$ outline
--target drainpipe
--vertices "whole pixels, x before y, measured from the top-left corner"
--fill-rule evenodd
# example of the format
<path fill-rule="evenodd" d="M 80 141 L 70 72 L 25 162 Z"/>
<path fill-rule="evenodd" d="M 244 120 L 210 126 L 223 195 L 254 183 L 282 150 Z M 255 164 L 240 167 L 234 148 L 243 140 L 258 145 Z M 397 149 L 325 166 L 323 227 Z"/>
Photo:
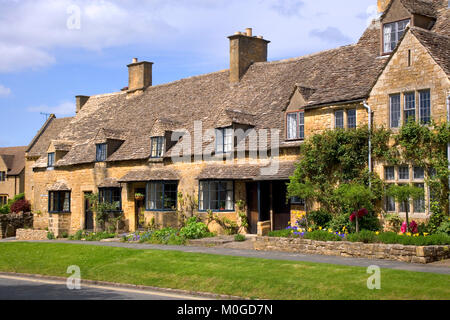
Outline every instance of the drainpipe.
<path fill-rule="evenodd" d="M 368 156 L 368 160 L 369 172 L 371 175 L 372 171 L 372 158 L 371 154 L 372 144 L 371 138 L 372 126 L 372 110 L 365 100 L 363 102 L 363 106 L 367 109 L 368 113 L 368 124 L 369 134 L 368 149 L 369 147 Z M 371 177 L 369 177 L 369 187 L 371 187 Z"/>

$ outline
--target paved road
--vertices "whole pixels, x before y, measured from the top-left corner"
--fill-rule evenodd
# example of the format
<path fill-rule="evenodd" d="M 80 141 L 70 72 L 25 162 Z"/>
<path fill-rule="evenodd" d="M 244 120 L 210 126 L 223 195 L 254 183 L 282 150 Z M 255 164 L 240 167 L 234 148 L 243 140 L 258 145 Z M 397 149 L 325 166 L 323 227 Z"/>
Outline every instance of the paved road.
<path fill-rule="evenodd" d="M 376 259 L 370 259 L 346 257 L 292 253 L 273 251 L 259 251 L 246 249 L 242 249 L 218 247 L 204 247 L 182 246 L 157 245 L 133 243 L 111 242 L 96 242 L 78 241 L 55 240 L 51 241 L 27 241 L 30 242 L 39 242 L 75 244 L 116 247 L 144 250 L 159 250 L 178 251 L 194 253 L 201 253 L 219 255 L 236 256 L 240 257 L 259 258 L 277 260 L 300 261 L 350 266 L 369 267 L 367 266 L 376 265 L 382 268 L 410 271 L 445 274 L 450 274 L 450 267 L 447 265 L 421 264 L 417 264 L 395 261 Z M 2 241 L 16 241 L 12 239 Z"/>
<path fill-rule="evenodd" d="M 191 296 L 178 294 L 171 294 L 163 292 L 141 290 L 137 289 L 120 288 L 81 284 L 81 290 L 69 290 L 65 282 L 52 280 L 37 279 L 22 277 L 0 275 L 0 300 L 197 300 L 200 298 Z"/>

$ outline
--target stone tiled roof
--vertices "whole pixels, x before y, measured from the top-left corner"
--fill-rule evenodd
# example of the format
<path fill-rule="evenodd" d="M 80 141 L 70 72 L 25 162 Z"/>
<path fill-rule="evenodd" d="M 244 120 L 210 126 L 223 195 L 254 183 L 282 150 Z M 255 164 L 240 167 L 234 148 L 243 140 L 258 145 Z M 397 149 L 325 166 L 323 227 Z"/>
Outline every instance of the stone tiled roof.
<path fill-rule="evenodd" d="M 427 48 L 430 54 L 436 62 L 441 66 L 448 76 L 450 76 L 450 37 L 448 36 L 442 35 L 422 29 L 412 27 L 411 31 L 415 36 L 419 40 L 423 46 Z"/>
<path fill-rule="evenodd" d="M 260 181 L 265 180 L 285 180 L 292 176 L 296 167 L 296 161 L 283 161 L 278 163 L 278 166 L 273 166 L 274 170 L 273 172 L 267 171 L 270 167 L 266 164 L 219 164 L 207 165 L 201 172 L 197 178 L 200 180 L 214 179 L 235 180 L 256 180 Z"/>
<path fill-rule="evenodd" d="M 53 116 L 51 116 L 42 127 L 37 134 L 33 139 L 26 149 L 28 156 L 34 157 L 41 156 L 45 156 L 47 152 L 49 146 L 52 140 L 56 140 L 59 134 L 63 129 L 68 127 L 73 117 L 61 118 L 56 118 Z"/>
<path fill-rule="evenodd" d="M 161 168 L 155 168 L 151 169 L 147 169 L 133 170 L 127 173 L 126 175 L 119 179 L 119 182 L 129 182 L 152 181 L 175 181 L 180 179 L 177 173 L 172 170 Z"/>
<path fill-rule="evenodd" d="M 18 175 L 24 170 L 25 164 L 25 151 L 28 147 L 8 147 L 4 148 L 0 148 L 0 156 L 3 160 L 8 168 L 7 175 L 13 176 Z"/>

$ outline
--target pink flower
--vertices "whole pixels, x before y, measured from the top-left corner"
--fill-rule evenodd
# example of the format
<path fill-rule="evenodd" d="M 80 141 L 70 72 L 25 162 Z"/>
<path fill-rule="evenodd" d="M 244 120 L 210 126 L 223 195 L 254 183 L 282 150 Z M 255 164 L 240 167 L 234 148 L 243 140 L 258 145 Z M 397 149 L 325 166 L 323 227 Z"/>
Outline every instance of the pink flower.
<path fill-rule="evenodd" d="M 358 214 L 359 219 L 360 218 L 365 216 L 368 215 L 368 210 L 364 208 L 362 209 L 360 209 L 357 214 Z"/>
<path fill-rule="evenodd" d="M 407 231 L 407 226 L 406 222 L 403 222 L 402 226 L 401 227 L 401 231 L 402 233 L 406 233 Z"/>
<path fill-rule="evenodd" d="M 418 233 L 418 225 L 414 220 L 410 223 L 409 227 L 411 231 L 413 234 Z"/>
<path fill-rule="evenodd" d="M 355 212 L 351 214 L 350 217 L 350 221 L 353 222 L 355 221 L 356 217 L 356 212 Z"/>

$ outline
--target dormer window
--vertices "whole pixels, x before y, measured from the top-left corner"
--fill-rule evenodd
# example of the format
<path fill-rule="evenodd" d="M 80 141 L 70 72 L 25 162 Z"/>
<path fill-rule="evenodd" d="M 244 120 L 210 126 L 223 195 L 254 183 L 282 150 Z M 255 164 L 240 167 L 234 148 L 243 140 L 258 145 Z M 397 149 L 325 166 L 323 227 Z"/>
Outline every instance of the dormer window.
<path fill-rule="evenodd" d="M 410 21 L 409 18 L 405 20 L 384 24 L 383 31 L 383 43 L 384 53 L 388 53 L 392 52 L 403 35 L 404 32 Z"/>
<path fill-rule="evenodd" d="M 101 144 L 97 144 L 96 147 L 96 160 L 97 162 L 101 162 L 106 161 L 107 157 L 107 144 L 105 143 Z"/>
<path fill-rule="evenodd" d="M 224 128 L 216 129 L 216 154 L 219 154 L 232 152 L 233 148 L 233 140 L 234 132 L 232 127 L 227 127 L 229 128 Z"/>
<path fill-rule="evenodd" d="M 48 153 L 48 158 L 47 167 L 49 168 L 53 168 L 55 164 L 55 154 L 53 151 L 52 153 Z"/>
<path fill-rule="evenodd" d="M 151 158 L 160 158 L 163 156 L 164 138 L 165 137 L 152 137 L 151 140 Z"/>
<path fill-rule="evenodd" d="M 304 139 L 304 112 L 294 112 L 292 113 L 288 113 L 287 116 L 287 122 L 286 126 L 287 132 L 287 139 L 290 140 L 297 140 Z"/>
<path fill-rule="evenodd" d="M 4 171 L 0 171 L 0 182 L 5 182 L 6 180 L 6 172 Z"/>

